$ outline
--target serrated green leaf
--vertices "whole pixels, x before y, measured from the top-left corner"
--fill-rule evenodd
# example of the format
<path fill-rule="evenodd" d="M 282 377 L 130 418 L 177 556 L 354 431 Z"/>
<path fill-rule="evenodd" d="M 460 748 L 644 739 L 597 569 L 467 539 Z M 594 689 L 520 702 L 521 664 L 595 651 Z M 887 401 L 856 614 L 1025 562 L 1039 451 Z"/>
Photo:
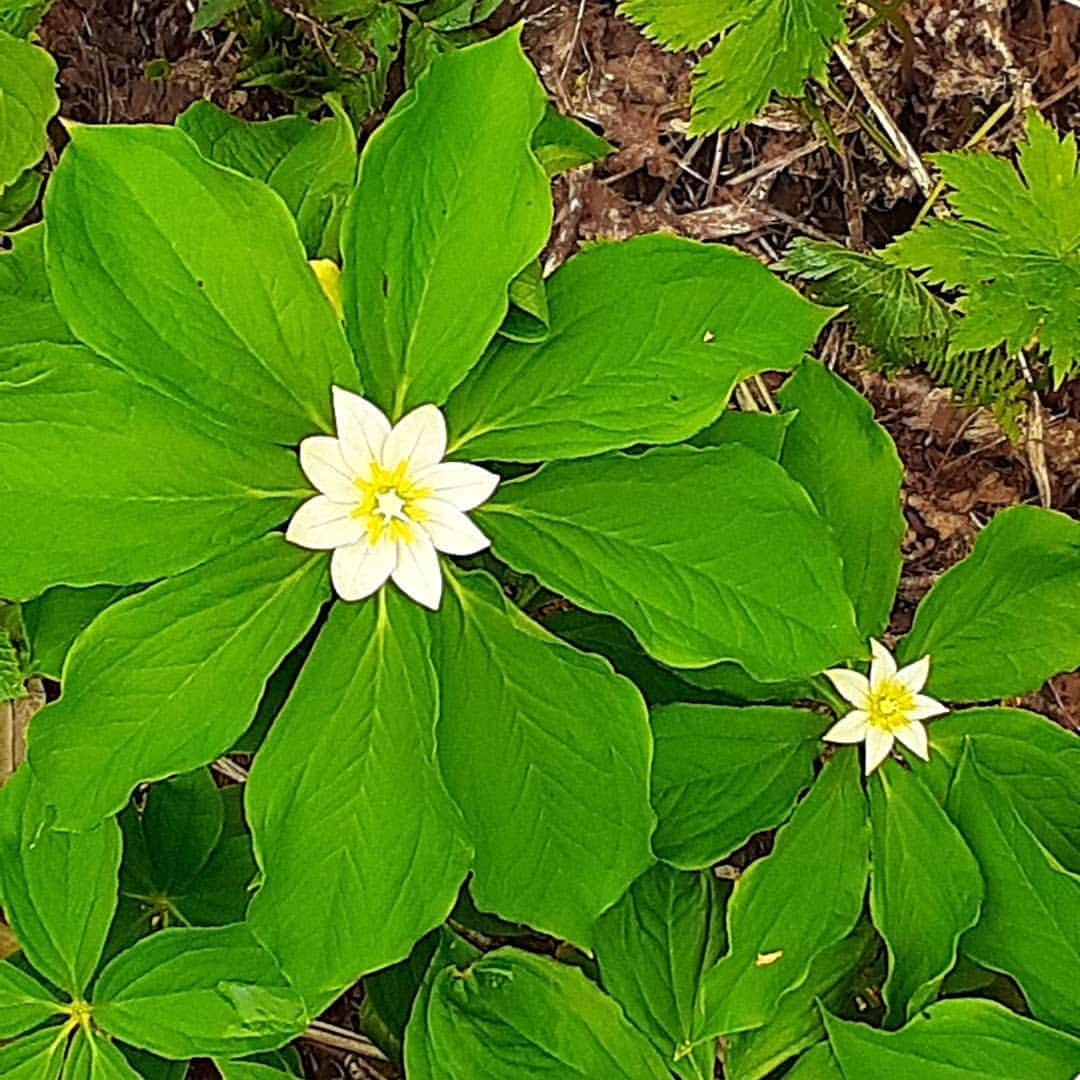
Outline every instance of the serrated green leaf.
<path fill-rule="evenodd" d="M 773 96 L 802 97 L 807 79 L 824 80 L 833 45 L 846 38 L 845 9 L 835 0 L 729 0 L 723 7 L 716 31 L 727 30 L 723 37 L 697 65 L 691 95 L 691 135 L 725 130 L 752 118 Z"/>
<path fill-rule="evenodd" d="M 704 868 L 720 861 L 757 833 L 780 825 L 789 815 L 800 793 L 813 782 L 813 762 L 821 751 L 822 717 L 809 711 L 785 708 L 757 707 L 740 708 L 674 704 L 651 711 L 655 748 L 652 777 L 653 803 L 659 820 L 653 846 L 659 857 L 681 868 Z"/>
<path fill-rule="evenodd" d="M 532 134 L 544 112 L 544 94 L 521 50 L 516 30 L 488 42 L 438 57 L 365 145 L 357 186 L 341 232 L 344 257 L 342 292 L 347 329 L 371 399 L 397 416 L 410 406 L 431 401 L 440 404 L 476 361 L 506 315 L 508 283 L 542 250 L 552 221 L 548 183 L 530 148 Z M 391 201 L 400 208 L 397 214 L 385 212 Z"/>
<path fill-rule="evenodd" d="M 31 649 L 31 669 L 34 674 L 48 677 L 59 681 L 64 661 L 76 637 L 109 605 L 127 594 L 126 588 L 110 585 L 104 585 L 77 589 L 57 585 L 22 606 L 24 622 Z"/>
<path fill-rule="evenodd" d="M 866 638 L 879 636 L 888 623 L 901 571 L 900 543 L 907 527 L 899 498 L 904 471 L 891 438 L 875 420 L 872 407 L 858 392 L 815 360 L 806 360 L 779 392 L 778 399 L 784 407 L 798 412 L 786 433 L 780 464 L 807 490 L 824 520 L 831 527 L 844 563 L 845 586 L 855 608 L 859 632 Z"/>
<path fill-rule="evenodd" d="M 953 1000 L 936 1003 L 898 1032 L 879 1032 L 863 1024 L 847 1023 L 825 1014 L 832 1049 L 840 1064 L 845 1080 L 927 1080 L 1037 1080 L 1072 1080 L 1080 1066 L 1080 1040 L 1012 1013 L 996 1002 L 984 1000 Z"/>
<path fill-rule="evenodd" d="M 63 1080 L 141 1080 L 140 1075 L 128 1062 L 118 1048 L 109 1040 L 101 1036 L 90 1027 L 76 1030 L 69 1048 L 62 1075 Z"/>
<path fill-rule="evenodd" d="M 519 1080 L 523 1076 L 556 1075 L 565 1080 L 670 1080 L 662 1059 L 624 1017 L 617 1005 L 577 970 L 541 956 L 506 948 L 489 953 L 462 972 L 447 966 L 436 977 L 424 1009 L 414 1011 L 406 1038 L 406 1071 L 411 1080 L 441 1080 L 449 1076 L 483 1076 L 485 1080 Z M 557 1026 L 552 1025 L 553 1015 L 560 1018 Z"/>
<path fill-rule="evenodd" d="M 247 784 L 247 808 L 264 880 L 249 909 L 249 924 L 275 955 L 314 1013 L 360 976 L 405 957 L 416 940 L 447 917 L 472 860 L 463 823 L 444 786 L 435 756 L 439 695 L 431 659 L 431 634 L 418 606 L 391 590 L 383 590 L 377 599 L 354 605 L 335 605 L 290 698 L 258 754 Z M 312 933 L 312 926 L 336 927 L 333 935 Z"/>
<path fill-rule="evenodd" d="M 402 35 L 402 9 L 392 0 L 375 4 L 373 10 L 362 13 L 360 20 L 348 28 L 357 38 L 366 42 L 366 50 L 347 42 L 343 48 L 343 55 L 355 69 L 364 68 L 363 73 L 349 76 L 342 88 L 345 106 L 350 115 L 359 120 L 380 109 L 385 99 L 389 72 L 400 51 Z M 333 0 L 317 0 L 312 9 L 320 16 L 325 8 L 333 19 L 340 14 L 349 15 L 343 9 L 350 8 L 354 14 L 360 6 L 367 7 L 366 2 L 359 5 L 353 0 L 338 3 Z"/>
<path fill-rule="evenodd" d="M 171 1058 L 185 1058 L 197 1055 L 240 1056 L 280 1045 L 304 1029 L 308 1021 L 301 1000 L 268 953 L 243 924 L 217 928 L 173 928 L 148 937 L 107 964 L 94 987 L 93 1016 L 103 1029 L 118 1038 Z"/>
<path fill-rule="evenodd" d="M 43 789 L 25 764 L 0 790 L 0 890 L 7 919 L 27 957 L 37 971 L 76 998 L 81 997 L 96 968 L 116 903 L 117 876 L 121 853 L 120 830 L 112 819 L 83 832 L 61 832 L 51 826 Z"/>
<path fill-rule="evenodd" d="M 306 633 L 327 596 L 325 559 L 287 544 L 274 533 L 196 569 L 160 583 L 109 608 L 78 641 L 69 658 L 65 694 L 36 717 L 29 738 L 29 759 L 41 776 L 45 795 L 66 827 L 86 826 L 121 808 L 137 783 L 192 769 L 223 753 L 250 722 L 269 671 Z"/>
<path fill-rule="evenodd" d="M 295 455 L 278 447 L 252 443 L 205 424 L 191 411 L 143 387 L 82 347 L 41 344 L 0 349 L 0 488 L 4 490 L 5 554 L 0 567 L 0 596 L 25 600 L 56 584 L 83 585 L 147 581 L 203 563 L 215 553 L 258 536 L 286 518 L 306 495 Z"/>
<path fill-rule="evenodd" d="M 730 14 L 731 0 L 623 0 L 618 9 L 620 13 L 641 27 L 645 36 L 667 49 L 697 49 L 719 33 L 725 26 Z"/>
<path fill-rule="evenodd" d="M 17 180 L 24 171 L 38 162 L 44 154 L 47 143 L 45 129 L 48 122 L 58 111 L 59 104 L 55 88 L 56 64 L 44 49 L 9 34 L 0 29 L 0 191 Z"/>
<path fill-rule="evenodd" d="M 774 1016 L 783 995 L 804 985 L 815 956 L 850 934 L 861 913 L 869 865 L 869 827 L 856 754 L 843 749 L 830 760 L 788 824 L 779 830 L 771 855 L 752 864 L 736 883 L 728 908 L 729 951 L 705 977 L 703 985 L 705 1016 L 700 1035 L 732 1034 L 762 1026 Z"/>
<path fill-rule="evenodd" d="M 308 265 L 291 216 L 279 198 L 263 184 L 205 160 L 188 137 L 174 128 L 131 126 L 77 127 L 49 184 L 45 202 L 46 246 L 50 282 L 57 306 L 78 337 L 140 381 L 224 425 L 263 439 L 290 445 L 315 432 L 331 430 L 330 384 L 354 387 L 357 374 L 339 323 Z"/>
<path fill-rule="evenodd" d="M 624 896 L 598 920 L 594 938 L 603 987 L 621 1006 L 631 1021 L 647 1036 L 678 1077 L 696 1080 L 713 1077 L 716 1048 L 707 1041 L 687 1052 L 694 1031 L 698 988 L 703 971 L 714 964 L 723 947 L 723 894 L 719 883 L 709 872 L 685 873 L 658 863 L 633 883 Z"/>
<path fill-rule="evenodd" d="M 987 708 L 960 711 L 936 720 L 929 726 L 931 754 L 929 763 L 921 771 L 940 803 L 944 804 L 955 770 L 961 759 L 965 740 L 970 739 L 977 753 L 980 770 L 993 775 L 1036 837 L 1069 870 L 1080 873 L 1080 821 L 1075 811 L 1080 802 L 1080 738 L 1042 716 L 1016 709 Z"/>
<path fill-rule="evenodd" d="M 582 123 L 559 112 L 552 104 L 548 103 L 543 118 L 533 133 L 532 144 L 534 153 L 549 176 L 555 176 L 600 160 L 614 152 L 614 147 L 604 139 L 594 133 Z"/>
<path fill-rule="evenodd" d="M 871 819 L 871 877 L 870 908 L 875 925 L 885 940 L 889 954 L 889 974 L 882 991 L 887 1010 L 885 1025 L 898 1027 L 935 999 L 943 978 L 956 962 L 958 939 L 977 921 L 984 890 L 978 864 L 964 840 L 916 771 L 886 760 L 869 784 Z"/>
<path fill-rule="evenodd" d="M 43 240 L 44 226 L 37 223 L 10 236 L 12 244 L 11 250 L 0 254 L 0 348 L 32 342 L 38 345 L 43 342 L 74 343 L 74 338 L 56 309 L 45 273 Z"/>
<path fill-rule="evenodd" d="M 0 30 L 19 38 L 27 38 L 42 19 L 51 6 L 52 0 L 6 0 L 0 10 Z"/>
<path fill-rule="evenodd" d="M 859 340 L 873 349 L 882 366 L 893 368 L 928 363 L 931 359 L 944 357 L 953 320 L 947 305 L 928 290 L 910 270 L 875 252 L 855 252 L 837 244 L 797 238 L 773 268 L 793 275 L 804 281 L 815 298 L 824 304 L 847 307 L 845 317 L 853 323 Z"/>
<path fill-rule="evenodd" d="M 805 492 L 777 465 L 739 445 L 699 450 L 685 447 L 661 448 L 639 456 L 610 455 L 576 462 L 557 462 L 524 479 L 502 485 L 492 501 L 475 515 L 493 542 L 493 552 L 517 570 L 534 574 L 548 587 L 586 609 L 619 617 L 653 657 L 673 666 L 698 667 L 733 659 L 757 679 L 774 680 L 809 675 L 862 650 L 832 539 Z"/>
<path fill-rule="evenodd" d="M 509 605 L 494 581 L 485 575 L 457 576 L 434 623 L 440 691 L 439 759 L 450 791 L 466 818 L 477 852 L 471 890 L 479 907 L 589 947 L 593 922 L 653 860 L 648 841 L 655 823 L 648 799 L 649 734 L 644 704 L 632 684 L 613 675 L 605 662 L 582 654 L 554 638 Z M 508 750 L 491 769 L 482 767 L 484 746 L 503 746 Z M 540 846 L 526 855 L 521 842 L 523 834 L 536 835 Z"/>
<path fill-rule="evenodd" d="M 50 1027 L 23 1036 L 8 1044 L 0 1047 L 0 1074 L 7 1080 L 57 1080 L 60 1074 L 67 1043 L 67 1034 L 60 1035 L 61 1027 Z"/>
<path fill-rule="evenodd" d="M 1080 621 L 1075 617 L 1080 603 L 1080 523 L 1054 511 L 1020 505 L 1000 512 L 981 532 L 970 555 L 943 575 L 920 604 L 910 633 L 898 644 L 897 659 L 904 664 L 929 653 L 932 663 L 926 693 L 945 701 L 973 701 L 1004 698 L 1038 689 L 1050 675 L 1080 667 Z"/>
<path fill-rule="evenodd" d="M 338 258 L 338 221 L 354 185 L 357 168 L 356 138 L 351 122 L 340 106 L 331 98 L 332 117 L 316 123 L 299 116 L 282 117 L 264 122 L 241 121 L 207 101 L 196 102 L 178 118 L 175 125 L 191 138 L 205 158 L 263 182 L 282 197 L 296 221 L 301 240 L 310 258 Z"/>
<path fill-rule="evenodd" d="M 500 341 L 452 394 L 446 406 L 452 453 L 465 458 L 532 461 L 585 456 L 642 443 L 671 443 L 688 438 L 718 418 L 737 382 L 759 371 L 791 368 L 814 341 L 829 313 L 805 301 L 757 262 L 728 248 L 657 234 L 617 244 L 596 243 L 561 267 L 546 283 L 551 321 L 549 336 L 537 344 Z"/>
<path fill-rule="evenodd" d="M 969 741 L 949 793 L 946 809 L 974 853 L 986 885 L 980 921 L 961 941 L 961 950 L 978 964 L 1010 975 L 1022 989 L 1033 1015 L 1054 1026 L 1080 1031 L 1080 1002 L 1073 991 L 1080 982 L 1080 876 L 1066 872 L 1038 841 L 1020 817 L 998 782 L 980 768 L 976 751 Z"/>
<path fill-rule="evenodd" d="M 454 43 L 451 38 L 417 20 L 409 21 L 405 38 L 405 81 L 407 87 L 412 87 L 417 80 L 427 69 L 434 58 L 454 49 Z"/>
<path fill-rule="evenodd" d="M 0 1039 L 10 1039 L 51 1019 L 57 1018 L 62 1007 L 52 993 L 36 979 L 8 961 L 0 962 Z"/>
<path fill-rule="evenodd" d="M 964 315 L 953 336 L 954 349 L 983 350 L 1003 344 L 1011 355 L 1035 343 L 1047 351 L 1057 384 L 1073 373 L 1080 362 L 1080 331 L 1075 314 L 1080 300 L 1080 230 L 1074 209 L 1080 198 L 1080 184 L 1075 137 L 1070 133 L 1059 141 L 1051 125 L 1032 109 L 1028 114 L 1025 138 L 1019 146 L 1019 173 L 1006 160 L 984 153 L 940 153 L 933 158 L 953 191 L 949 199 L 960 220 L 930 222 L 900 237 L 890 249 L 905 266 L 927 270 L 926 279 L 963 291 L 958 306 Z"/>

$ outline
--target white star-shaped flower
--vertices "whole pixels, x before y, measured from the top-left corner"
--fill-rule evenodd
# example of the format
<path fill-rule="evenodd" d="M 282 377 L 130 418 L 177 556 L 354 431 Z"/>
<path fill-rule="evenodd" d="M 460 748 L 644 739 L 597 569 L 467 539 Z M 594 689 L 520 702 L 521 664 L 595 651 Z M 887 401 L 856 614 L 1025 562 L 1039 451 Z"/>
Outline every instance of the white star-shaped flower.
<path fill-rule="evenodd" d="M 304 439 L 299 447 L 301 468 L 320 493 L 301 505 L 290 520 L 285 536 L 293 544 L 315 550 L 332 550 L 331 581 L 341 599 L 352 602 L 370 596 L 390 578 L 408 597 L 433 610 L 439 607 L 443 583 L 438 554 L 471 555 L 489 546 L 490 541 L 465 514 L 490 498 L 500 477 L 476 465 L 441 461 L 448 447 L 445 420 L 438 407 L 426 403 L 407 414 L 393 428 L 383 412 L 361 396 L 333 386 L 333 403 L 337 437 L 315 436 Z"/>
<path fill-rule="evenodd" d="M 872 659 L 869 678 L 851 669 L 831 669 L 824 672 L 837 690 L 854 708 L 834 724 L 822 738 L 835 743 L 866 743 L 865 774 L 869 775 L 886 759 L 896 739 L 924 760 L 928 760 L 928 743 L 926 729 L 920 721 L 949 712 L 947 707 L 921 692 L 928 678 L 931 659 L 927 656 L 899 670 L 893 657 L 879 641 L 871 640 Z"/>

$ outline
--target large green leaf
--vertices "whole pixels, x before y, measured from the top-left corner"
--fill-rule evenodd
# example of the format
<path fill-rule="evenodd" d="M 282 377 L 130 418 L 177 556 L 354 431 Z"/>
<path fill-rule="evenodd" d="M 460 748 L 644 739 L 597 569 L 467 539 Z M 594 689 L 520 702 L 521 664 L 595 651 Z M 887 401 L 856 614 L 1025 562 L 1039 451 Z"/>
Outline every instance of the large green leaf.
<path fill-rule="evenodd" d="M 41 223 L 19 231 L 10 237 L 12 245 L 10 251 L 0 254 L 0 348 L 31 342 L 38 344 L 42 342 L 74 343 L 74 338 L 56 309 L 45 272 L 44 257 L 44 228 Z"/>
<path fill-rule="evenodd" d="M 31 649 L 31 668 L 34 674 L 45 676 L 59 681 L 64 661 L 76 637 L 108 606 L 127 592 L 122 586 L 102 585 L 78 589 L 65 586 L 53 587 L 34 599 L 22 605 L 23 619 Z"/>
<path fill-rule="evenodd" d="M 487 575 L 455 577 L 435 618 L 440 695 L 439 756 L 449 790 L 462 809 L 477 850 L 472 892 L 479 907 L 589 947 L 593 922 L 653 860 L 648 841 L 655 823 L 648 797 L 650 742 L 645 706 L 635 688 L 596 657 L 587 656 L 559 641 L 514 609 Z M 490 758 L 490 747 L 502 748 L 496 758 Z"/>
<path fill-rule="evenodd" d="M 762 1080 L 785 1061 L 823 1039 L 825 1034 L 819 1001 L 833 1011 L 856 1011 L 855 997 L 864 987 L 860 984 L 861 966 L 877 952 L 878 941 L 869 924 L 863 921 L 852 935 L 817 954 L 804 984 L 781 998 L 776 1014 L 763 1026 L 731 1036 L 727 1039 L 724 1060 L 725 1080 Z"/>
<path fill-rule="evenodd" d="M 965 701 L 996 699 L 1036 690 L 1049 676 L 1080 666 L 1080 620 L 1075 616 L 1080 605 L 1080 522 L 1053 511 L 1021 506 L 1001 511 L 979 535 L 971 555 L 941 577 L 917 609 L 911 632 L 899 645 L 899 659 L 909 661 L 929 652 L 932 666 L 926 692 L 941 699 Z"/>
<path fill-rule="evenodd" d="M 870 902 L 873 919 L 888 948 L 890 969 L 882 991 L 887 1007 L 886 1025 L 898 1027 L 935 998 L 942 979 L 956 962 L 958 938 L 977 921 L 984 889 L 979 867 L 966 843 L 916 771 L 887 760 L 870 783 L 871 833 L 871 883 Z"/>
<path fill-rule="evenodd" d="M 44 793 L 27 766 L 22 766 L 0 792 L 0 889 L 6 916 L 27 958 L 38 972 L 74 997 L 81 997 L 97 965 L 116 903 L 117 877 L 121 854 L 120 830 L 112 819 L 84 832 L 62 832 L 50 827 Z"/>
<path fill-rule="evenodd" d="M 28 599 L 54 584 L 84 585 L 146 581 L 192 567 L 284 520 L 307 494 L 294 455 L 274 446 L 261 446 L 206 426 L 189 410 L 147 390 L 82 347 L 41 344 L 0 349 L 0 488 L 4 493 L 4 557 L 0 564 L 0 595 L 13 599 Z"/>
<path fill-rule="evenodd" d="M 557 1076 L 561 1080 L 669 1080 L 670 1075 L 660 1056 L 624 1017 L 617 1005 L 577 970 L 541 956 L 506 948 L 488 954 L 462 972 L 448 966 L 439 973 L 421 1008 L 414 1009 L 406 1038 L 406 1070 L 410 1080 L 441 1080 L 456 1076 L 488 1080 L 520 1080 L 524 1076 Z"/>
<path fill-rule="evenodd" d="M 653 848 L 663 860 L 685 869 L 704 868 L 720 861 L 755 834 L 780 825 L 789 815 L 800 793 L 813 782 L 813 762 L 821 751 L 822 717 L 810 711 L 776 707 L 733 707 L 674 704 L 651 711 L 655 750 L 652 778 L 653 803 L 659 820 Z"/>
<path fill-rule="evenodd" d="M 64 695 L 36 717 L 29 738 L 29 757 L 65 827 L 86 826 L 121 808 L 137 783 L 192 769 L 223 753 L 250 722 L 270 670 L 306 634 L 327 595 L 324 557 L 288 545 L 274 533 L 192 571 L 156 585 L 107 609 L 75 645 L 67 663 Z"/>
<path fill-rule="evenodd" d="M 730 1034 L 762 1026 L 775 1014 L 782 996 L 805 983 L 816 955 L 850 934 L 861 913 L 868 871 L 869 827 L 856 754 L 842 749 L 828 763 L 788 824 L 778 831 L 772 854 L 752 864 L 736 884 L 727 912 L 730 950 L 704 978 L 705 1014 L 702 1035 Z"/>
<path fill-rule="evenodd" d="M 962 938 L 961 949 L 971 959 L 988 968 L 1011 975 L 1023 992 L 1034 1016 L 1055 1026 L 1080 1031 L 1080 1000 L 1074 990 L 1080 983 L 1080 876 L 1066 872 L 1033 835 L 997 782 L 980 767 L 977 752 L 969 741 L 950 790 L 946 808 L 975 855 L 986 886 L 980 922 Z"/>
<path fill-rule="evenodd" d="M 1080 1040 L 1008 1011 L 997 1002 L 985 1000 L 946 1000 L 931 1006 L 899 1032 L 882 1032 L 858 1023 L 846 1023 L 826 1014 L 830 1042 L 846 1080 L 971 1080 L 1073 1080 L 1080 1066 Z"/>
<path fill-rule="evenodd" d="M 1016 709 L 986 708 L 958 711 L 934 721 L 930 728 L 931 761 L 921 770 L 939 801 L 944 804 L 956 767 L 962 756 L 966 737 L 976 749 L 980 770 L 991 775 L 1012 800 L 1025 824 L 1067 869 L 1080 873 L 1080 817 L 1075 810 L 1080 803 L 1080 738 L 1042 716 Z"/>
<path fill-rule="evenodd" d="M 93 1015 L 103 1029 L 118 1038 L 172 1059 L 200 1055 L 238 1056 L 278 1046 L 304 1029 L 307 1019 L 301 1000 L 268 953 L 243 924 L 217 928 L 177 928 L 162 931 L 136 944 L 105 967 L 94 988 Z"/>
<path fill-rule="evenodd" d="M 300 116 L 288 116 L 258 123 L 240 120 L 207 101 L 198 101 L 175 121 L 208 159 L 266 183 L 282 197 L 293 216 L 308 256 L 337 258 L 339 217 L 354 186 L 357 168 L 356 136 L 349 118 L 336 102 L 332 102 L 333 116 L 317 123 Z"/>
<path fill-rule="evenodd" d="M 875 420 L 871 406 L 861 395 L 817 361 L 807 359 L 779 393 L 780 403 L 798 412 L 787 432 L 779 463 L 805 487 L 825 521 L 831 526 L 844 564 L 844 582 L 853 603 L 860 632 L 866 637 L 878 637 L 888 622 L 901 570 L 900 542 L 906 529 L 899 496 L 904 471 L 890 436 Z"/>
<path fill-rule="evenodd" d="M 290 445 L 319 430 L 330 430 L 330 385 L 354 386 L 357 376 L 341 328 L 308 265 L 292 218 L 278 196 L 261 183 L 207 161 L 182 131 L 140 124 L 136 126 L 76 127 L 46 194 L 46 244 L 50 282 L 58 308 L 78 337 L 141 381 L 223 423 L 260 437 Z"/>
<path fill-rule="evenodd" d="M 68 1038 L 66 1031 L 62 1036 L 60 1027 L 49 1027 L 24 1036 L 0 1048 L 0 1074 L 7 1080 L 55 1080 L 60 1074 Z"/>
<path fill-rule="evenodd" d="M 604 988 L 613 996 L 636 1026 L 643 1031 L 678 1076 L 692 1080 L 712 1079 L 716 1046 L 707 1041 L 690 1050 L 699 1001 L 698 990 L 702 972 L 713 964 L 723 947 L 723 896 L 720 885 L 710 872 L 686 873 L 658 863 L 633 883 L 625 895 L 598 920 L 594 937 L 596 954 Z"/>
<path fill-rule="evenodd" d="M 753 259 L 728 248 L 657 234 L 618 244 L 598 243 L 564 264 L 547 283 L 551 333 L 536 345 L 501 340 L 457 388 L 446 405 L 452 451 L 465 458 L 531 461 L 586 456 L 641 443 L 681 442 L 712 423 L 722 412 L 737 382 L 758 371 L 791 368 L 812 344 L 830 312 L 810 304 Z"/>
<path fill-rule="evenodd" d="M 0 1039 L 9 1039 L 58 1016 L 62 1007 L 52 993 L 36 979 L 8 961 L 0 962 Z"/>
<path fill-rule="evenodd" d="M 518 570 L 534 574 L 548 587 L 585 608 L 619 617 L 654 657 L 675 667 L 698 667 L 733 659 L 759 680 L 775 680 L 808 675 L 864 650 L 842 582 L 842 567 L 830 534 L 805 492 L 779 466 L 741 445 L 696 450 L 688 447 L 662 448 L 637 456 L 615 454 L 578 462 L 554 463 L 521 480 L 504 484 L 478 515 L 497 555 Z"/>
<path fill-rule="evenodd" d="M 59 104 L 55 88 L 56 64 L 45 50 L 0 30 L 0 190 L 17 180 L 23 171 L 42 159 L 47 144 L 45 130 L 48 121 L 56 114 Z"/>
<path fill-rule="evenodd" d="M 437 57 L 367 143 L 361 161 L 359 181 L 344 222 L 342 294 L 348 331 L 370 398 L 394 414 L 429 400 L 440 404 L 480 356 L 506 314 L 508 283 L 541 251 L 551 225 L 551 205 L 546 176 L 530 149 L 531 137 L 545 110 L 544 92 L 522 52 L 516 30 L 487 42 Z"/>
<path fill-rule="evenodd" d="M 828 1044 L 820 1043 L 800 1056 L 794 1065 L 784 1076 L 789 1080 L 846 1080 Z"/>
<path fill-rule="evenodd" d="M 64 1067 L 63 1080 L 141 1080 L 140 1075 L 128 1062 L 118 1048 L 108 1039 L 103 1037 L 91 1028 L 78 1029 L 73 1038 Z"/>
<path fill-rule="evenodd" d="M 361 975 L 405 957 L 417 939 L 447 917 L 472 860 L 460 816 L 446 792 L 435 757 L 435 731 L 439 698 L 431 657 L 431 635 L 419 607 L 388 588 L 374 600 L 335 607 L 287 703 L 257 755 L 247 786 L 247 807 L 264 880 L 248 911 L 251 927 L 277 958 L 314 1013 Z"/>

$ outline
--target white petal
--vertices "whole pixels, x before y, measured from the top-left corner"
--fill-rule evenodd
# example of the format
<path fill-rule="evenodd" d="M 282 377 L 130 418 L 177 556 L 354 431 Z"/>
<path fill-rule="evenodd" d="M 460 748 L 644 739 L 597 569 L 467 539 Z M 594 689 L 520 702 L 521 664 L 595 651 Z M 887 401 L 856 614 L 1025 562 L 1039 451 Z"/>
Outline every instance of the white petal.
<path fill-rule="evenodd" d="M 396 564 L 391 575 L 394 582 L 408 597 L 430 609 L 437 610 L 440 603 L 442 588 L 442 573 L 437 552 L 431 541 L 422 529 L 416 528 L 410 541 L 398 541 Z"/>
<path fill-rule="evenodd" d="M 395 544 L 390 539 L 372 545 L 366 538 L 358 542 L 335 550 L 331 560 L 331 578 L 335 592 L 345 601 L 356 601 L 364 599 L 379 589 L 391 575 L 397 556 Z"/>
<path fill-rule="evenodd" d="M 304 502 L 294 514 L 288 525 L 285 535 L 286 540 L 301 547 L 317 550 L 328 550 L 356 543 L 364 534 L 364 526 L 362 522 L 352 517 L 353 506 L 332 501 L 324 495 L 318 495 Z"/>
<path fill-rule="evenodd" d="M 402 461 L 409 462 L 409 477 L 414 477 L 418 471 L 441 461 L 445 455 L 447 446 L 447 432 L 444 418 L 440 410 L 432 404 L 425 404 L 411 411 L 396 424 L 386 440 L 382 452 L 382 465 L 391 471 Z"/>
<path fill-rule="evenodd" d="M 865 774 L 868 776 L 888 757 L 894 742 L 894 736 L 875 727 L 868 726 L 865 747 Z"/>
<path fill-rule="evenodd" d="M 927 733 L 925 727 L 917 721 L 913 721 L 907 725 L 894 731 L 896 739 L 918 756 L 924 760 L 929 760 Z"/>
<path fill-rule="evenodd" d="M 380 460 L 384 445 L 391 431 L 389 420 L 377 406 L 358 395 L 335 386 L 332 392 L 337 434 L 345 460 L 355 474 L 366 477 L 373 461 Z"/>
<path fill-rule="evenodd" d="M 437 550 L 448 554 L 461 556 L 474 554 L 490 546 L 490 541 L 482 532 L 465 514 L 449 504 L 437 499 L 421 500 L 417 507 L 426 515 L 421 526 L 428 534 Z"/>
<path fill-rule="evenodd" d="M 873 656 L 870 669 L 869 682 L 871 688 L 876 689 L 884 682 L 894 676 L 897 670 L 895 660 L 889 651 L 879 642 L 875 639 L 870 639 L 870 645 Z"/>
<path fill-rule="evenodd" d="M 909 720 L 919 721 L 946 714 L 949 710 L 947 706 L 928 696 L 921 694 L 914 694 L 914 701 L 915 706 L 907 715 Z"/>
<path fill-rule="evenodd" d="M 463 511 L 472 510 L 489 499 L 500 482 L 500 477 L 491 471 L 472 464 L 453 462 L 446 462 L 431 466 L 415 474 L 414 479 L 419 486 L 431 489 L 436 497 Z"/>
<path fill-rule="evenodd" d="M 849 669 L 829 669 L 823 672 L 843 698 L 858 709 L 866 708 L 869 689 L 869 680 L 859 672 Z"/>
<path fill-rule="evenodd" d="M 301 467 L 312 484 L 321 492 L 339 503 L 355 503 L 360 495 L 353 482 L 353 472 L 346 463 L 338 439 L 326 436 L 314 436 L 305 439 L 300 443 L 299 456 Z"/>
<path fill-rule="evenodd" d="M 895 681 L 901 684 L 913 694 L 918 694 L 926 684 L 929 675 L 930 657 L 926 655 L 917 661 L 897 671 L 895 675 Z"/>
<path fill-rule="evenodd" d="M 865 711 L 856 709 L 847 714 L 835 723 L 822 737 L 826 741 L 841 743 L 856 743 L 861 741 L 866 737 L 868 725 L 868 715 Z"/>

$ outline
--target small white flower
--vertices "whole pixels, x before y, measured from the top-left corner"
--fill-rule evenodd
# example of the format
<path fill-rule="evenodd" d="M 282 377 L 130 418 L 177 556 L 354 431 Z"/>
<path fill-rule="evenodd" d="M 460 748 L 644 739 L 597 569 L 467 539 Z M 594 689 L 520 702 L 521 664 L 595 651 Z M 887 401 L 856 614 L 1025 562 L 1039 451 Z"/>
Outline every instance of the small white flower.
<path fill-rule="evenodd" d="M 854 708 L 833 725 L 823 738 L 828 741 L 840 743 L 866 742 L 865 774 L 869 775 L 886 759 L 896 739 L 924 760 L 928 760 L 927 732 L 921 721 L 948 712 L 947 706 L 921 693 L 929 675 L 930 661 L 929 655 L 899 670 L 893 657 L 881 643 L 871 639 L 870 644 L 873 655 L 869 678 L 856 671 L 847 669 L 831 669 L 824 672 L 837 690 Z"/>
<path fill-rule="evenodd" d="M 300 506 L 288 525 L 285 538 L 300 547 L 332 551 L 331 581 L 341 599 L 352 602 L 370 596 L 390 578 L 408 597 L 433 610 L 439 607 L 443 580 L 437 552 L 469 556 L 489 546 L 490 541 L 465 514 L 490 498 L 500 478 L 477 465 L 441 461 L 448 447 L 445 420 L 438 407 L 426 403 L 406 415 L 393 428 L 382 410 L 358 395 L 333 386 L 333 402 L 337 437 L 313 436 L 300 443 L 300 465 L 320 493 Z"/>

